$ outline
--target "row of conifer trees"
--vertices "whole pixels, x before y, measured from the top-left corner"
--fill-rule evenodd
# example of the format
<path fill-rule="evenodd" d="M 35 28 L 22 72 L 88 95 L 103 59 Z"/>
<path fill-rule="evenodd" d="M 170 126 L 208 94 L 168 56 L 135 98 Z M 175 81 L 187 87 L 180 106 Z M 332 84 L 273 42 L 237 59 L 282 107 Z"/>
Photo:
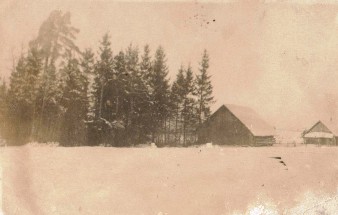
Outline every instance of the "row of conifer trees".
<path fill-rule="evenodd" d="M 130 146 L 151 141 L 159 145 L 179 145 L 184 146 L 196 142 L 196 129 L 210 114 L 210 105 L 213 101 L 211 80 L 208 74 L 209 60 L 207 52 L 203 51 L 199 65 L 199 70 L 194 74 L 190 65 L 186 67 L 181 66 L 174 81 L 169 82 L 165 51 L 162 47 L 158 47 L 152 57 L 150 48 L 147 44 L 140 53 L 137 46 L 130 45 L 125 49 L 113 55 L 109 34 L 104 35 L 96 52 L 90 49 L 80 50 L 76 44 L 76 36 L 80 31 L 71 25 L 70 13 L 63 13 L 59 11 L 53 11 L 40 27 L 37 37 L 30 42 L 28 50 L 22 53 L 13 66 L 11 75 L 7 83 L 3 80 L 0 86 L 0 127 L 2 136 L 7 139 L 8 143 L 14 145 L 23 144 L 30 141 L 45 142 L 58 142 L 64 146 L 93 145 L 103 144 L 107 146 Z"/>

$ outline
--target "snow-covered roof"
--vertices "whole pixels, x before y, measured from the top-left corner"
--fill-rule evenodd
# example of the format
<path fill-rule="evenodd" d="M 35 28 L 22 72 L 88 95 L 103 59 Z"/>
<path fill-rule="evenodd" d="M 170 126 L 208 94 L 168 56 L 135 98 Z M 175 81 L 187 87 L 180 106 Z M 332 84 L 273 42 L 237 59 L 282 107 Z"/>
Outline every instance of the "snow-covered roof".
<path fill-rule="evenodd" d="M 255 136 L 272 136 L 276 133 L 275 132 L 274 128 L 266 122 L 252 109 L 247 107 L 230 104 L 225 104 L 224 106 L 238 118 Z"/>
<path fill-rule="evenodd" d="M 331 133 L 321 132 L 312 132 L 305 134 L 304 137 L 309 138 L 330 138 L 330 139 L 334 137 L 335 136 Z"/>
<path fill-rule="evenodd" d="M 309 133 L 315 133 L 310 131 L 312 130 L 312 129 L 320 123 L 324 125 L 334 136 L 338 136 L 338 123 L 337 123 L 334 121 L 330 121 L 321 119 L 321 120 L 318 121 L 309 129 L 308 130 Z"/>

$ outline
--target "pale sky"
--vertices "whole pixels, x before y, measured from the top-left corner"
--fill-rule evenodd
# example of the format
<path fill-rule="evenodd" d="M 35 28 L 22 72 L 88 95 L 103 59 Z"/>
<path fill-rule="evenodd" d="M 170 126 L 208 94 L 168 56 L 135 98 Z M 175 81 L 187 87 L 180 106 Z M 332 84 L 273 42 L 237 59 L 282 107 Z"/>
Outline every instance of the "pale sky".
<path fill-rule="evenodd" d="M 309 127 L 313 122 L 323 118 L 338 118 L 338 4 L 313 4 L 285 3 L 261 3 L 264 1 L 251 1 L 226 3 L 168 2 L 157 3 L 143 2 L 117 3 L 106 0 L 97 1 L 89 0 L 33 0 L 27 1 L 5 0 L 0 3 L 0 75 L 8 77 L 12 63 L 12 55 L 18 56 L 21 49 L 25 49 L 29 40 L 35 37 L 41 24 L 52 10 L 58 9 L 71 12 L 73 25 L 81 30 L 76 43 L 82 48 L 91 47 L 96 51 L 100 40 L 105 32 L 110 32 L 113 51 L 116 53 L 130 44 L 139 45 L 140 51 L 147 42 L 153 51 L 161 44 L 164 48 L 167 56 L 171 79 L 173 79 L 180 65 L 190 63 L 196 73 L 203 49 L 207 49 L 210 56 L 210 69 L 216 102 L 213 106 L 213 111 L 224 103 L 228 103 L 248 106 L 254 109 L 271 124 L 278 127 L 291 129 Z"/>

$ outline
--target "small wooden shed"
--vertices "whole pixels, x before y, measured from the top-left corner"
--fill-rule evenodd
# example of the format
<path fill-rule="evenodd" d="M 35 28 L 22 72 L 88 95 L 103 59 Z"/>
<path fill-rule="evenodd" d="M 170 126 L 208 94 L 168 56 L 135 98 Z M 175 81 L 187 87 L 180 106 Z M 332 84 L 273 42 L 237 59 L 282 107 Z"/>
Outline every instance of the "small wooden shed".
<path fill-rule="evenodd" d="M 211 115 L 209 119 L 202 124 L 197 130 L 198 138 L 198 142 L 201 144 L 212 142 L 210 143 L 221 145 L 230 145 L 253 146 L 269 146 L 275 143 L 275 137 L 274 139 L 275 129 L 266 122 L 253 110 L 247 107 L 240 106 L 236 105 L 228 104 L 226 105 L 222 105 L 216 112 Z"/>
<path fill-rule="evenodd" d="M 335 123 L 331 122 L 326 122 L 325 124 L 321 121 L 319 121 L 313 125 L 310 129 L 306 130 L 303 134 L 304 143 L 306 144 L 327 145 L 337 145 L 338 141 L 338 127 Z"/>

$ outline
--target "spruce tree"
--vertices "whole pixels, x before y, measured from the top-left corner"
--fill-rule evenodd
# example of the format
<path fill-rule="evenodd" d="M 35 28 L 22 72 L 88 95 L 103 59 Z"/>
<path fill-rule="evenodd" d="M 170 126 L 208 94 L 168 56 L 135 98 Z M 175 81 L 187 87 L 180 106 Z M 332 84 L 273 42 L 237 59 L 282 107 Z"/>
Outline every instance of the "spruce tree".
<path fill-rule="evenodd" d="M 195 91 L 197 99 L 197 112 L 199 125 L 201 125 L 210 115 L 210 105 L 214 102 L 214 98 L 212 94 L 213 92 L 213 88 L 211 82 L 211 77 L 208 73 L 209 63 L 209 57 L 206 50 L 204 50 L 202 58 L 202 60 L 200 63 L 199 73 L 196 77 L 196 89 Z"/>
<path fill-rule="evenodd" d="M 41 53 L 36 47 L 31 47 L 28 54 L 27 59 L 26 69 L 25 86 L 24 84 L 25 92 L 25 96 L 28 100 L 29 105 L 31 110 L 32 120 L 32 129 L 31 131 L 32 139 L 35 140 L 37 136 L 38 117 L 37 106 L 38 105 L 37 100 L 39 87 L 41 83 L 40 82 L 40 78 L 41 74 L 43 71 L 43 61 Z"/>
<path fill-rule="evenodd" d="M 152 89 L 151 94 L 151 105 L 152 117 L 154 121 L 152 125 L 152 129 L 153 137 L 158 134 L 162 132 L 162 138 L 164 134 L 164 140 L 165 142 L 166 125 L 166 121 L 169 116 L 170 107 L 169 98 L 170 94 L 169 81 L 167 76 L 168 74 L 168 68 L 166 64 L 166 57 L 163 49 L 161 46 L 156 50 L 153 65 L 153 71 L 150 78 L 150 85 Z"/>
<path fill-rule="evenodd" d="M 126 88 L 128 75 L 126 66 L 126 62 L 125 55 L 123 51 L 120 51 L 119 54 L 114 57 L 115 64 L 114 65 L 115 72 L 116 74 L 114 80 L 112 81 L 113 85 L 113 90 L 112 94 L 114 95 L 113 104 L 113 112 L 114 120 L 124 120 L 126 117 L 126 110 L 123 108 L 126 108 Z"/>
<path fill-rule="evenodd" d="M 128 94 L 127 90 L 129 75 L 127 72 L 126 57 L 124 52 L 120 50 L 119 54 L 114 57 L 114 68 L 115 72 L 113 77 L 111 89 L 111 94 L 113 98 L 112 101 L 113 119 L 112 117 L 113 122 L 123 125 L 123 127 L 127 126 L 127 122 L 129 110 Z M 126 135 L 125 131 L 121 131 L 118 129 L 114 129 L 114 141 L 112 144 L 115 146 L 121 146 L 126 144 Z"/>
<path fill-rule="evenodd" d="M 154 120 L 152 117 L 152 113 L 153 114 L 151 110 L 152 106 L 152 93 L 153 91 L 151 82 L 151 78 L 153 74 L 152 60 L 151 58 L 149 45 L 145 45 L 143 51 L 143 53 L 141 57 L 140 68 L 140 77 L 142 84 L 143 89 L 142 96 L 142 102 L 139 106 L 140 110 L 140 131 L 141 135 L 140 138 L 140 142 L 143 142 L 151 140 L 151 136 L 153 132 L 153 128 Z"/>
<path fill-rule="evenodd" d="M 183 97 L 182 119 L 183 127 L 183 144 L 185 145 L 187 144 L 187 140 L 189 136 L 194 136 L 194 132 L 196 121 L 195 103 L 196 103 L 194 95 L 194 80 L 191 66 L 189 65 L 185 73 L 184 85 L 183 92 L 184 92 Z M 192 139 L 188 141 L 192 142 Z"/>
<path fill-rule="evenodd" d="M 147 140 L 148 127 L 149 119 L 149 104 L 150 100 L 149 87 L 149 79 L 151 71 L 151 65 L 149 53 L 150 51 L 148 46 L 145 47 L 144 54 L 142 57 L 142 60 L 139 64 L 138 55 L 138 51 L 137 47 L 132 47 L 130 46 L 127 50 L 126 54 L 127 58 L 127 69 L 129 72 L 130 89 L 129 91 L 130 113 L 130 124 L 129 129 L 130 137 L 130 144 L 138 144 L 143 142 Z"/>
<path fill-rule="evenodd" d="M 95 115 L 97 119 L 102 118 L 109 121 L 112 117 L 112 99 L 110 95 L 111 88 L 113 79 L 116 75 L 114 71 L 114 63 L 113 54 L 111 48 L 110 36 L 107 32 L 103 37 L 100 45 L 99 58 L 95 65 L 94 74 L 95 74 L 94 85 L 94 95 L 96 98 L 94 105 Z"/>
<path fill-rule="evenodd" d="M 111 48 L 110 36 L 107 32 L 100 43 L 99 59 L 96 62 L 94 69 L 94 75 L 93 94 L 94 100 L 93 111 L 95 116 L 94 119 L 94 125 L 93 132 L 97 132 L 97 136 L 101 138 L 97 141 L 107 145 L 111 145 L 114 138 L 112 136 L 113 133 L 112 122 L 115 117 L 114 116 L 113 102 L 114 98 L 114 83 L 116 79 L 116 73 L 114 69 L 114 63 L 113 54 Z"/>
<path fill-rule="evenodd" d="M 126 69 L 127 75 L 125 76 L 126 82 L 125 90 L 126 90 L 125 106 L 126 114 L 126 125 L 129 129 L 130 134 L 131 133 L 133 129 L 136 133 L 135 128 L 137 121 L 137 103 L 139 102 L 138 97 L 142 86 L 140 86 L 140 74 L 138 53 L 138 49 L 130 44 L 126 51 L 125 57 L 126 63 Z"/>
<path fill-rule="evenodd" d="M 8 114 L 9 136 L 9 140 L 11 145 L 20 145 L 25 143 L 29 140 L 31 132 L 32 120 L 32 105 L 30 99 L 25 97 L 27 96 L 26 92 L 27 88 L 27 61 L 26 57 L 22 55 L 19 59 L 17 65 L 11 74 L 10 81 L 10 87 L 8 93 Z"/>
<path fill-rule="evenodd" d="M 60 101 L 62 97 L 62 90 L 63 84 L 58 77 L 56 68 L 54 64 L 48 66 L 47 71 L 44 71 L 41 77 L 40 84 L 37 95 L 37 104 L 36 111 L 38 116 L 37 131 L 37 140 L 40 142 L 55 142 L 59 141 L 60 127 L 60 116 L 62 112 L 62 106 L 60 105 Z"/>
<path fill-rule="evenodd" d="M 80 67 L 82 72 L 81 75 L 82 78 L 84 83 L 84 90 L 86 94 L 85 108 L 87 109 L 87 118 L 88 120 L 92 120 L 94 116 L 93 109 L 93 105 L 94 99 L 92 96 L 92 91 L 91 91 L 93 83 L 94 71 L 94 65 L 95 63 L 94 54 L 91 49 L 86 49 L 83 54 L 80 61 Z"/>
<path fill-rule="evenodd" d="M 63 119 L 62 121 L 60 143 L 64 146 L 70 146 L 83 145 L 85 142 L 86 132 L 85 123 L 87 112 L 87 93 L 86 89 L 87 81 L 84 76 L 79 67 L 79 63 L 77 59 L 73 58 L 71 52 L 69 52 L 64 66 L 61 70 L 65 79 L 64 88 L 63 88 L 61 104 L 63 108 Z"/>
<path fill-rule="evenodd" d="M 149 45 L 145 45 L 143 50 L 143 54 L 141 57 L 140 68 L 143 79 L 143 80 L 148 88 L 149 91 L 150 89 L 150 79 L 153 71 L 152 66 L 151 56 L 150 53 L 150 49 Z"/>
<path fill-rule="evenodd" d="M 174 123 L 175 143 L 180 144 L 181 139 L 181 135 L 182 127 L 181 129 L 182 119 L 182 111 L 184 99 L 185 89 L 185 79 L 184 68 L 182 64 L 176 76 L 176 80 L 173 82 L 171 90 L 171 99 L 173 114 L 174 119 Z"/>

